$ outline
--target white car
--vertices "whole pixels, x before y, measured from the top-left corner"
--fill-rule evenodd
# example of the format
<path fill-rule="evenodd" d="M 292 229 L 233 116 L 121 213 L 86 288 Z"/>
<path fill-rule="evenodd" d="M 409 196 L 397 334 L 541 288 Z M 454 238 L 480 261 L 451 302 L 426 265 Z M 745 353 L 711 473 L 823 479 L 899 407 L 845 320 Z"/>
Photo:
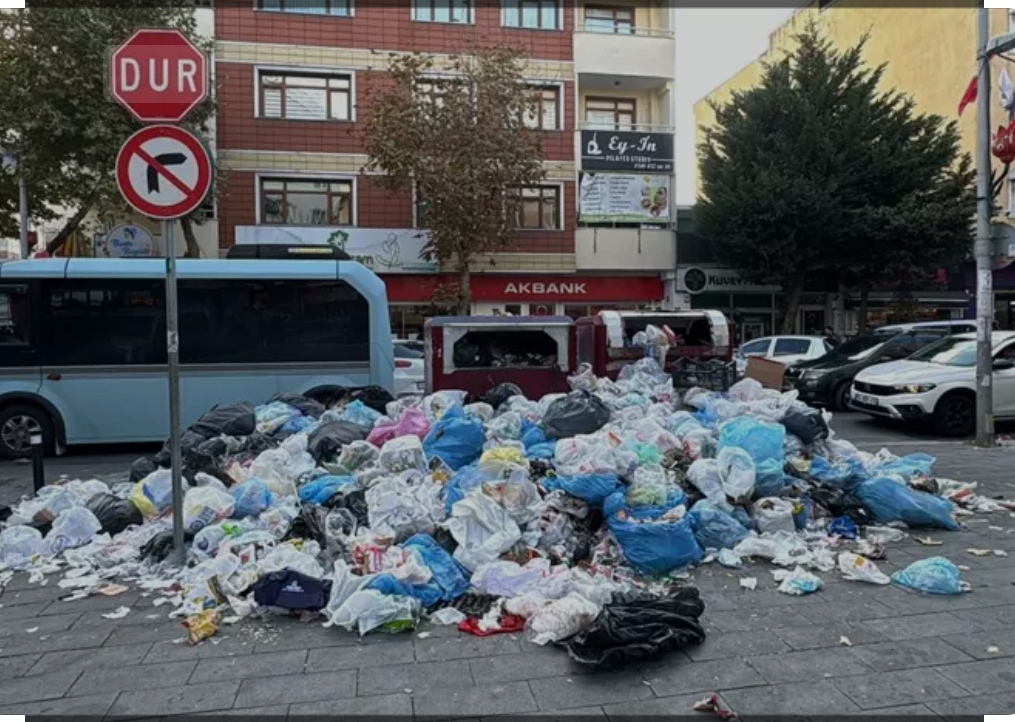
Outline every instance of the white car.
<path fill-rule="evenodd" d="M 743 345 L 738 351 L 735 358 L 738 375 L 742 375 L 746 372 L 747 358 L 752 356 L 765 358 L 776 361 L 788 366 L 801 361 L 817 359 L 823 356 L 833 348 L 832 344 L 824 337 L 812 336 L 774 336 L 753 340 Z"/>
<path fill-rule="evenodd" d="M 395 364 L 394 375 L 394 389 L 396 397 L 415 394 L 422 394 L 425 390 L 425 354 L 412 346 L 418 342 L 409 342 L 405 343 L 395 340 L 393 346 Z"/>
<path fill-rule="evenodd" d="M 933 331 L 951 334 L 972 333 L 976 331 L 976 322 L 972 320 L 941 320 L 937 321 L 918 322 L 888 325 L 874 329 L 873 333 L 877 335 L 892 336 L 911 331 Z"/>
<path fill-rule="evenodd" d="M 975 389 L 976 336 L 968 333 L 949 336 L 918 351 L 907 359 L 872 366 L 860 372 L 855 378 L 850 396 L 851 408 L 873 416 L 908 421 L 932 421 L 937 433 L 949 436 L 969 436 L 975 431 L 976 419 Z M 996 332 L 992 333 L 994 412 L 998 420 L 1015 418 L 1015 332 Z"/>

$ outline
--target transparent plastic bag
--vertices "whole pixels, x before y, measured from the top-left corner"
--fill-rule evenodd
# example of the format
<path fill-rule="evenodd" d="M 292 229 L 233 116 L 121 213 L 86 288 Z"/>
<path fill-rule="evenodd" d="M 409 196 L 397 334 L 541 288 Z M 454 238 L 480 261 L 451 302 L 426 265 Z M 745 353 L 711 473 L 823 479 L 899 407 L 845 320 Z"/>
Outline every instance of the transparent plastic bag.
<path fill-rule="evenodd" d="M 17 569 L 27 564 L 34 555 L 41 553 L 44 547 L 44 541 L 41 533 L 33 527 L 19 525 L 6 528 L 0 531 L 0 569 L 7 568 Z"/>
<path fill-rule="evenodd" d="M 538 608 L 528 620 L 526 627 L 532 642 L 541 645 L 559 641 L 572 636 L 591 623 L 600 614 L 600 606 L 577 594 L 570 594 L 565 597 Z"/>
<path fill-rule="evenodd" d="M 427 470 L 427 457 L 424 451 L 422 441 L 416 436 L 406 436 L 393 439 L 385 443 L 379 454 L 379 462 L 382 469 L 389 473 L 399 473 L 410 470 L 415 470 L 425 474 Z"/>
<path fill-rule="evenodd" d="M 343 447 L 338 459 L 338 465 L 348 473 L 354 473 L 361 469 L 368 467 L 378 461 L 380 450 L 369 441 L 355 441 Z"/>
<path fill-rule="evenodd" d="M 749 530 L 724 509 L 711 502 L 707 499 L 703 499 L 694 505 L 688 515 L 694 535 L 702 549 L 732 549 L 749 535 Z"/>
<path fill-rule="evenodd" d="M 209 486 L 192 488 L 187 490 L 184 499 L 183 517 L 185 530 L 191 534 L 195 534 L 204 527 L 230 517 L 234 511 L 235 505 L 234 498 L 227 493 Z"/>
<path fill-rule="evenodd" d="M 381 419 L 383 415 L 377 411 L 367 406 L 361 400 L 356 400 L 346 405 L 341 414 L 341 419 L 371 429 L 374 427 L 375 423 Z"/>
<path fill-rule="evenodd" d="M 428 396 L 423 399 L 422 408 L 429 423 L 433 424 L 440 420 L 448 409 L 456 405 L 460 406 L 464 404 L 467 396 L 466 391 L 454 390 L 443 390 Z"/>
<path fill-rule="evenodd" d="M 794 507 L 790 501 L 775 497 L 767 497 L 757 500 L 752 506 L 752 512 L 757 524 L 758 531 L 763 534 L 767 532 L 775 533 L 779 531 L 794 532 L 796 528 L 793 518 Z"/>
<path fill-rule="evenodd" d="M 285 569 L 292 569 L 308 576 L 320 579 L 324 577 L 324 570 L 313 555 L 295 548 L 290 542 L 276 547 L 257 564 L 260 574 L 268 574 Z M 315 553 L 320 550 L 315 543 L 304 543 L 304 549 L 312 549 L 316 548 Z"/>
<path fill-rule="evenodd" d="M 172 475 L 170 469 L 158 469 L 137 483 L 131 491 L 129 498 L 146 518 L 153 518 L 166 512 L 172 506 Z"/>
<path fill-rule="evenodd" d="M 871 561 L 857 554 L 847 552 L 843 552 L 838 555 L 838 567 L 840 571 L 847 580 L 858 581 L 881 585 L 887 585 L 891 583 L 891 579 L 886 575 Z"/>
<path fill-rule="evenodd" d="M 495 409 L 490 404 L 483 402 L 477 402 L 465 406 L 464 411 L 467 415 L 478 419 L 485 424 L 491 421 L 495 415 Z"/>
<path fill-rule="evenodd" d="M 517 440 L 521 439 L 522 420 L 520 415 L 516 412 L 509 411 L 500 415 L 486 423 L 487 436 L 490 440 L 495 441 Z"/>
<path fill-rule="evenodd" d="M 332 614 L 332 623 L 352 631 L 354 628 L 362 636 L 376 629 L 392 632 L 406 631 L 415 628 L 419 620 L 421 609 L 419 601 L 413 597 L 400 595 L 394 596 L 384 594 L 376 590 L 360 588 L 350 594 L 346 601 Z"/>
<path fill-rule="evenodd" d="M 688 469 L 686 477 L 689 482 L 710 500 L 717 503 L 726 503 L 726 500 L 720 463 L 715 459 L 697 458 Z"/>
<path fill-rule="evenodd" d="M 84 507 L 74 507 L 63 512 L 53 521 L 52 528 L 45 538 L 47 554 L 56 555 L 67 549 L 79 547 L 89 544 L 101 530 L 101 524 L 93 513 Z"/>
<path fill-rule="evenodd" d="M 579 368 L 576 374 L 568 378 L 568 383 L 570 388 L 575 391 L 583 391 L 592 392 L 596 390 L 597 380 L 593 372 L 592 366 L 587 363 L 582 363 Z"/>
<path fill-rule="evenodd" d="M 812 593 L 819 590 L 823 587 L 823 583 L 820 578 L 798 566 L 790 572 L 781 578 L 781 582 L 776 591 L 783 593 L 796 596 L 800 596 Z"/>
<path fill-rule="evenodd" d="M 331 592 L 326 606 L 322 613 L 326 620 L 324 626 L 329 627 L 337 623 L 335 618 L 338 611 L 351 595 L 362 588 L 373 579 L 375 575 L 360 576 L 354 574 L 344 559 L 339 559 L 334 564 Z"/>
<path fill-rule="evenodd" d="M 271 506 L 273 498 L 267 483 L 257 478 L 251 478 L 233 488 L 234 509 L 233 514 L 236 518 L 242 518 L 259 515 Z"/>
<path fill-rule="evenodd" d="M 269 435 L 275 432 L 292 419 L 302 415 L 299 410 L 283 402 L 275 401 L 255 408 L 256 430 L 259 434 Z"/>
<path fill-rule="evenodd" d="M 397 540 L 403 540 L 419 532 L 432 533 L 436 524 L 443 516 L 443 507 L 440 501 L 441 486 L 430 481 L 422 480 L 418 483 L 410 483 L 402 478 L 388 478 L 379 482 L 366 491 L 366 500 L 368 511 L 369 525 L 372 531 L 389 534 Z"/>
<path fill-rule="evenodd" d="M 749 500 L 755 489 L 755 465 L 749 454 L 742 449 L 735 447 L 725 447 L 719 450 L 717 461 L 724 494 L 731 499 L 737 502 Z"/>
<path fill-rule="evenodd" d="M 754 379 L 750 378 L 744 378 L 731 386 L 728 393 L 731 399 L 735 401 L 744 403 L 762 400 L 766 396 L 766 392 L 761 383 Z"/>
<path fill-rule="evenodd" d="M 659 506 L 665 504 L 671 487 L 668 482 L 665 470 L 660 466 L 640 466 L 635 471 L 634 476 L 628 489 L 626 495 L 627 504 L 633 507 L 642 507 Z"/>
<path fill-rule="evenodd" d="M 932 557 L 917 561 L 892 575 L 891 580 L 901 586 L 917 591 L 931 594 L 954 595 L 970 590 L 969 585 L 961 580 L 960 571 L 951 561 L 942 557 Z"/>

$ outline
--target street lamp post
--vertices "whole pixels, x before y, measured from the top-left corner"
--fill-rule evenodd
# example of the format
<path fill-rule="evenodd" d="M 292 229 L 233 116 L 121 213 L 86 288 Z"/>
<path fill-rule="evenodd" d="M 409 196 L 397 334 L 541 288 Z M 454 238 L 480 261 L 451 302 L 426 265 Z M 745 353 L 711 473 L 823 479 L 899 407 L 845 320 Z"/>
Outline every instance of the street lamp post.
<path fill-rule="evenodd" d="M 28 241 L 28 228 L 29 218 L 27 186 L 19 155 L 13 151 L 9 156 L 5 150 L 2 154 L 4 167 L 9 167 L 17 174 L 19 190 L 19 235 L 21 259 L 27 259 L 29 254 Z"/>

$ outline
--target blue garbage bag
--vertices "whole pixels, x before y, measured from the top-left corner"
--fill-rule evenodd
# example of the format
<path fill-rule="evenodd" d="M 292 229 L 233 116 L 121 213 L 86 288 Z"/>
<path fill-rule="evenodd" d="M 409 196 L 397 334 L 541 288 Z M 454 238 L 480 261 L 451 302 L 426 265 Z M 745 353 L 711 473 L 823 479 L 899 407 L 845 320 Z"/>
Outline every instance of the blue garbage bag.
<path fill-rule="evenodd" d="M 443 593 L 439 585 L 432 580 L 425 584 L 408 584 L 398 579 L 389 573 L 382 573 L 375 577 L 366 584 L 362 589 L 372 589 L 389 596 L 409 596 L 417 598 L 423 607 L 430 607 L 441 601 Z"/>
<path fill-rule="evenodd" d="M 520 440 L 524 447 L 527 449 L 533 446 L 540 445 L 546 443 L 548 439 L 543 429 L 528 419 L 523 419 L 522 422 Z"/>
<path fill-rule="evenodd" d="M 874 467 L 873 471 L 879 475 L 897 474 L 908 480 L 916 474 L 931 475 L 936 458 L 924 453 L 913 453 L 897 459 L 885 462 Z"/>
<path fill-rule="evenodd" d="M 952 515 L 954 507 L 952 502 L 925 492 L 914 490 L 889 478 L 879 477 L 862 482 L 852 492 L 857 499 L 874 517 L 880 523 L 901 521 L 912 527 L 937 527 L 956 531 L 960 527 Z"/>
<path fill-rule="evenodd" d="M 461 567 L 446 550 L 436 543 L 431 536 L 423 534 L 416 534 L 403 544 L 403 548 L 414 549 L 418 551 L 424 562 L 433 574 L 432 582 L 439 588 L 441 601 L 450 601 L 462 596 L 469 589 L 469 583 Z"/>
<path fill-rule="evenodd" d="M 578 498 L 595 507 L 601 507 L 606 498 L 621 488 L 621 483 L 616 474 L 605 473 L 575 476 L 551 476 L 542 480 L 543 487 L 548 491 L 562 490 Z"/>
<path fill-rule="evenodd" d="M 905 568 L 896 572 L 892 576 L 892 581 L 901 586 L 918 591 L 933 594 L 958 594 L 964 592 L 964 585 L 960 578 L 960 570 L 948 559 L 941 557 L 932 557 L 914 562 Z"/>
<path fill-rule="evenodd" d="M 730 514 L 717 506 L 707 499 L 703 499 L 694 505 L 688 515 L 695 539 L 703 549 L 711 548 L 716 549 L 731 548 L 748 536 L 749 530 Z"/>
<path fill-rule="evenodd" d="M 603 509 L 607 524 L 629 563 L 642 574 L 662 574 L 701 561 L 702 551 L 694 536 L 690 522 L 687 518 L 673 521 L 656 521 L 675 505 L 633 508 L 626 505 L 624 490 L 619 490 L 606 499 Z M 639 522 L 630 519 L 644 520 Z"/>
<path fill-rule="evenodd" d="M 454 403 L 431 428 L 423 442 L 424 450 L 428 458 L 439 457 L 453 472 L 479 459 L 482 453 L 485 436 L 482 424 L 479 420 L 466 416 L 461 406 Z"/>
<path fill-rule="evenodd" d="M 784 465 L 781 459 L 766 459 L 755 464 L 755 488 L 752 496 L 757 499 L 768 497 L 779 497 L 786 487 L 787 481 L 783 470 Z"/>
<path fill-rule="evenodd" d="M 450 516 L 453 505 L 465 497 L 468 492 L 481 484 L 485 477 L 475 464 L 471 464 L 456 471 L 449 480 L 444 489 L 444 497 L 446 512 Z"/>
<path fill-rule="evenodd" d="M 525 456 L 529 459 L 551 460 L 555 457 L 556 441 L 547 441 L 547 442 L 526 447 Z"/>
<path fill-rule="evenodd" d="M 355 477 L 326 475 L 315 479 L 300 488 L 298 495 L 301 502 L 322 505 L 343 489 L 356 484 Z"/>
<path fill-rule="evenodd" d="M 750 454 L 756 465 L 768 460 L 776 460 L 780 465 L 784 463 L 783 445 L 786 433 L 783 425 L 760 422 L 751 417 L 742 416 L 731 420 L 722 425 L 720 431 L 719 448 L 730 446 L 740 447 Z"/>
<path fill-rule="evenodd" d="M 295 416 L 288 419 L 285 424 L 281 427 L 280 431 L 285 434 L 292 435 L 299 433 L 309 432 L 319 424 L 319 421 L 307 416 Z"/>
<path fill-rule="evenodd" d="M 233 518 L 239 519 L 259 515 L 272 505 L 273 496 L 266 482 L 257 478 L 251 478 L 233 488 L 232 492 L 234 501 L 234 507 Z"/>
<path fill-rule="evenodd" d="M 345 407 L 341 415 L 341 419 L 367 428 L 372 429 L 376 423 L 384 415 L 367 406 L 361 400 L 356 400 Z"/>
<path fill-rule="evenodd" d="M 826 458 L 819 456 L 814 456 L 812 460 L 809 474 L 814 479 L 824 484 L 838 488 L 848 489 L 866 478 L 867 473 L 859 459 L 849 459 L 848 461 L 832 464 Z"/>
<path fill-rule="evenodd" d="M 854 522 L 847 516 L 834 518 L 829 525 L 828 532 L 828 536 L 838 536 L 842 538 L 852 540 L 857 538 L 858 534 L 858 530 Z"/>

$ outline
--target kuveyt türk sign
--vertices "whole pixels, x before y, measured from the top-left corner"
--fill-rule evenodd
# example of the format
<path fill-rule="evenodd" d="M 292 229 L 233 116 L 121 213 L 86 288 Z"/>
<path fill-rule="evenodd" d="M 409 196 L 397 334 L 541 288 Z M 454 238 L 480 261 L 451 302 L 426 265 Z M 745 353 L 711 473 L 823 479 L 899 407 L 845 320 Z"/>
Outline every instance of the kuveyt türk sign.
<path fill-rule="evenodd" d="M 655 173 L 671 173 L 673 169 L 674 150 L 672 133 L 639 132 L 600 130 L 581 130 L 581 169 L 589 171 L 633 171 Z"/>

